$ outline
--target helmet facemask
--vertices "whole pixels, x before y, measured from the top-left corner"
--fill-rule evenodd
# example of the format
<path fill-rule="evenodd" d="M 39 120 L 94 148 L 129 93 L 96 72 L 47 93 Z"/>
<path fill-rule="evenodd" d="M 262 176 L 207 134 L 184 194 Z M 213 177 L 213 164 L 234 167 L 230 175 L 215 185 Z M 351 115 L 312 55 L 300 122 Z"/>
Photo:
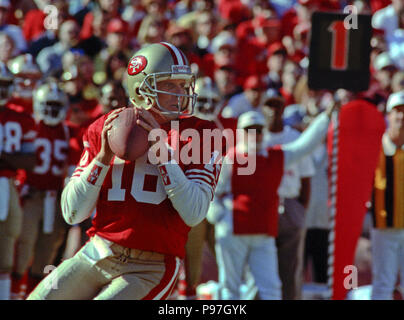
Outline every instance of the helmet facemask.
<path fill-rule="evenodd" d="M 37 121 L 43 121 L 47 125 L 51 126 L 55 126 L 62 122 L 66 117 L 68 106 L 68 99 L 65 93 L 59 89 L 56 83 L 47 83 L 40 86 L 34 93 L 34 114 Z"/>
<path fill-rule="evenodd" d="M 182 115 L 192 115 L 194 110 L 195 104 L 197 99 L 197 95 L 195 92 L 195 76 L 191 73 L 174 73 L 163 72 L 159 73 L 154 73 L 147 75 L 141 83 L 139 87 L 135 89 L 144 99 L 147 105 L 146 109 L 149 109 L 155 105 L 163 115 L 177 115 L 178 117 Z M 175 93 L 158 89 L 158 83 L 165 80 L 169 80 L 170 79 L 174 80 L 176 79 L 185 80 L 185 93 Z M 158 94 L 165 94 L 177 97 L 177 111 L 168 109 L 160 103 Z M 150 103 L 147 104 L 148 99 Z"/>
<path fill-rule="evenodd" d="M 48 101 L 41 103 L 42 112 L 42 119 L 45 124 L 50 126 L 54 126 L 58 124 L 65 119 L 66 115 L 66 109 L 62 102 L 58 101 L 52 101 L 48 100 Z"/>

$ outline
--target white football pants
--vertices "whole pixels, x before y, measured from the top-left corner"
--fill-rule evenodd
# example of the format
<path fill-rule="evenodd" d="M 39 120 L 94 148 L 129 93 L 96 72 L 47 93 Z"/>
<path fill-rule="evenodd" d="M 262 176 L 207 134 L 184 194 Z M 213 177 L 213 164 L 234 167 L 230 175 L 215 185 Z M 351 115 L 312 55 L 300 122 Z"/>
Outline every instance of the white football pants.
<path fill-rule="evenodd" d="M 372 256 L 372 300 L 393 300 L 393 293 L 397 280 L 399 274 L 400 274 L 401 284 L 400 286 L 403 290 L 404 278 L 404 230 L 384 229 L 372 229 L 371 234 Z"/>
<path fill-rule="evenodd" d="M 243 282 L 247 264 L 254 279 L 255 284 L 258 290 L 259 298 L 263 300 L 281 300 L 281 283 L 278 271 L 278 266 L 277 251 L 274 238 L 263 235 L 235 235 L 229 234 L 216 239 L 216 251 L 219 274 L 219 282 L 222 288 L 221 295 L 221 299 L 226 300 L 240 300 L 240 288 Z"/>

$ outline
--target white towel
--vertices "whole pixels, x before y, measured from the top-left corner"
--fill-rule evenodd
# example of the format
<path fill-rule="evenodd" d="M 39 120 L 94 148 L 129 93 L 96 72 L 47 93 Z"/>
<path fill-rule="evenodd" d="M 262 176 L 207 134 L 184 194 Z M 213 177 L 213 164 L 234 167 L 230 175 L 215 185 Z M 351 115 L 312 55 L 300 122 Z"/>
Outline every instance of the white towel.
<path fill-rule="evenodd" d="M 85 258 L 93 265 L 94 265 L 99 261 L 105 258 L 113 255 L 112 249 L 110 247 L 112 244 L 112 242 L 101 237 L 96 235 L 91 238 L 91 240 L 86 243 L 79 252 L 78 254 L 80 254 Z"/>
<path fill-rule="evenodd" d="M 55 215 L 56 199 L 57 195 L 56 191 L 46 191 L 44 202 L 43 224 L 43 231 L 45 234 L 49 234 L 53 232 L 54 226 Z"/>
<path fill-rule="evenodd" d="M 10 194 L 10 190 L 9 179 L 6 177 L 0 177 L 0 221 L 6 221 L 8 214 L 9 210 Z"/>

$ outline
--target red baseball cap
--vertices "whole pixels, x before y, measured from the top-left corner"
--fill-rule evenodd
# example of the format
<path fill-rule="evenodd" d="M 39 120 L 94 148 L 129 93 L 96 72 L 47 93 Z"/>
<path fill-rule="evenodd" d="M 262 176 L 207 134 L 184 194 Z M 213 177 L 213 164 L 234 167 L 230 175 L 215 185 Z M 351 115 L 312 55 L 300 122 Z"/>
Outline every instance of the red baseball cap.
<path fill-rule="evenodd" d="M 230 23 L 232 23 L 236 24 L 249 18 L 249 17 L 251 13 L 248 7 L 242 3 L 237 1 L 233 1 L 229 2 L 223 2 L 222 6 L 219 9 L 221 16 Z"/>
<path fill-rule="evenodd" d="M 266 85 L 262 79 L 262 78 L 256 75 L 250 75 L 246 80 L 243 85 L 243 89 L 245 90 L 252 89 L 259 89 L 263 90 L 266 89 Z"/>
<path fill-rule="evenodd" d="M 128 31 L 128 24 L 124 21 L 118 18 L 114 18 L 108 23 L 107 28 L 107 33 L 127 33 Z"/>

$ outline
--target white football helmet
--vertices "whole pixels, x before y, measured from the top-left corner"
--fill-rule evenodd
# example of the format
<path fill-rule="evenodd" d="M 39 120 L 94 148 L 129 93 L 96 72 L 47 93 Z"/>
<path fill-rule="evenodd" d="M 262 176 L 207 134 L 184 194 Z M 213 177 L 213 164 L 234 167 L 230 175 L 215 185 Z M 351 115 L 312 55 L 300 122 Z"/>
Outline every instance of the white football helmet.
<path fill-rule="evenodd" d="M 220 99 L 220 95 L 213 82 L 210 77 L 197 78 L 195 86 L 195 91 L 198 96 L 197 101 L 195 105 L 195 116 L 199 117 L 199 118 L 212 121 L 216 119 L 220 110 L 219 105 Z"/>
<path fill-rule="evenodd" d="M 51 126 L 55 126 L 64 120 L 66 116 L 69 105 L 68 97 L 59 87 L 56 81 L 50 81 L 52 82 L 47 82 L 41 85 L 34 91 L 33 98 L 33 102 L 34 116 L 37 121 L 43 121 L 47 125 Z"/>
<path fill-rule="evenodd" d="M 160 42 L 145 46 L 135 53 L 129 62 L 127 72 L 127 89 L 130 100 L 135 106 L 149 110 L 155 104 L 163 114 L 172 114 L 174 113 L 187 115 L 192 114 L 197 96 L 194 91 L 195 80 L 195 76 L 191 71 L 188 60 L 180 50 L 171 44 L 164 42 Z M 181 79 L 186 81 L 185 89 L 186 93 L 182 94 L 178 94 L 166 91 L 157 90 L 157 82 L 168 79 Z M 177 104 L 178 111 L 172 111 L 165 108 L 159 103 L 158 93 L 173 95 L 179 99 Z"/>
<path fill-rule="evenodd" d="M 11 97 L 13 88 L 14 78 L 13 74 L 9 71 L 6 65 L 2 62 L 0 62 L 0 106 L 4 106 L 9 100 Z"/>
<path fill-rule="evenodd" d="M 15 78 L 14 85 L 15 83 L 15 90 L 13 91 L 13 95 L 18 98 L 27 99 L 32 99 L 32 91 L 36 88 L 37 82 L 41 79 L 42 74 L 39 68 L 35 62 L 33 56 L 30 54 L 23 54 L 13 59 L 8 62 L 8 66 L 10 70 L 13 74 Z"/>

